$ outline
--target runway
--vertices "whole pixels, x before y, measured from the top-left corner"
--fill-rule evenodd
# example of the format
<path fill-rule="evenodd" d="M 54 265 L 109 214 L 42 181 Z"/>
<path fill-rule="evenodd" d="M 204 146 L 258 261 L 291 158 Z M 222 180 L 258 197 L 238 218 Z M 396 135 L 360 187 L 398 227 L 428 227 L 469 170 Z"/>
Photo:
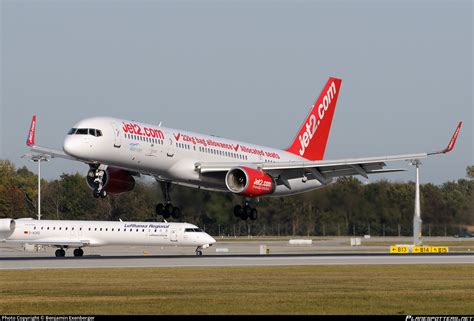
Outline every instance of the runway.
<path fill-rule="evenodd" d="M 408 240 L 398 238 L 392 239 L 374 239 L 365 242 L 365 246 L 357 247 L 350 247 L 347 238 L 318 239 L 310 245 L 297 246 L 289 245 L 287 240 L 256 240 L 220 241 L 210 248 L 204 250 L 204 255 L 199 257 L 194 254 L 194 248 L 168 247 L 113 246 L 97 248 L 85 248 L 85 255 L 81 257 L 73 257 L 70 250 L 64 258 L 54 258 L 54 248 L 45 248 L 40 251 L 26 251 L 21 246 L 9 244 L 0 244 L 0 270 L 17 269 L 46 269 L 57 268 L 61 269 L 82 268 L 120 268 L 201 267 L 250 266 L 322 265 L 383 265 L 406 264 L 474 264 L 474 258 L 470 243 L 462 242 L 451 244 L 452 248 L 458 251 L 439 255 L 433 254 L 413 254 L 409 255 L 389 254 L 387 245 L 380 243 L 381 241 L 399 244 Z M 260 255 L 260 247 L 263 243 L 269 250 L 269 254 Z M 453 241 L 447 238 L 444 242 Z"/>
<path fill-rule="evenodd" d="M 0 258 L 0 269 L 4 270 L 13 269 L 49 269 L 54 268 L 62 269 L 85 268 L 148 268 L 171 267 L 204 267 L 245 266 L 277 266 L 300 265 L 382 265 L 405 264 L 474 264 L 474 256 L 469 254 L 418 255 L 365 254 L 322 254 L 318 255 L 298 254 L 284 254 L 280 255 L 227 255 L 219 256 L 215 255 L 209 256 L 144 256 L 85 256 L 80 258 L 70 257 L 59 258 L 51 257 L 18 257 Z"/>

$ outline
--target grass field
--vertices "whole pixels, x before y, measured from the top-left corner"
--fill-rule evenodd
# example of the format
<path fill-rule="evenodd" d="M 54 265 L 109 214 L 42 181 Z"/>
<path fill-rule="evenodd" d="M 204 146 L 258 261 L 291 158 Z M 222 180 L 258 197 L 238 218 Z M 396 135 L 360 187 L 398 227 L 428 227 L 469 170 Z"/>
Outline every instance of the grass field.
<path fill-rule="evenodd" d="M 133 269 L 91 269 L 11 270 L 0 271 L 0 314 L 302 314 L 474 314 L 474 265 L 387 265 L 383 266 L 306 266 L 272 267 L 163 268 Z"/>

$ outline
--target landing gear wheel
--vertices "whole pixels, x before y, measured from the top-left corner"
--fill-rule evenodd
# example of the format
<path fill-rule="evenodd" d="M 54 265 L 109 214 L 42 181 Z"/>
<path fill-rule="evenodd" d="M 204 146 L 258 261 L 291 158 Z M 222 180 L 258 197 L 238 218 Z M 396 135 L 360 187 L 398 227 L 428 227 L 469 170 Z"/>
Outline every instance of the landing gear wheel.
<path fill-rule="evenodd" d="M 78 248 L 79 249 L 75 249 L 73 252 L 74 256 L 77 257 L 82 257 L 84 253 L 82 249 Z"/>
<path fill-rule="evenodd" d="M 178 219 L 181 215 L 181 212 L 179 208 L 177 207 L 173 207 L 171 215 L 174 219 Z"/>
<path fill-rule="evenodd" d="M 169 203 L 164 207 L 164 211 L 163 214 L 162 214 L 165 219 L 170 217 L 172 215 L 173 207 L 171 203 Z"/>
<path fill-rule="evenodd" d="M 106 171 L 107 167 L 99 164 L 91 165 L 86 177 L 87 183 L 90 187 L 94 189 L 93 195 L 96 199 L 100 197 L 105 198 L 107 194 L 104 188 L 107 184 L 108 179 L 108 175 Z"/>
<path fill-rule="evenodd" d="M 90 169 L 87 174 L 87 176 L 93 179 L 95 178 L 95 173 L 96 169 L 94 170 L 95 169 Z"/>
<path fill-rule="evenodd" d="M 162 203 L 158 203 L 160 204 L 157 204 L 155 210 L 157 215 L 163 215 L 164 213 L 164 205 Z"/>
<path fill-rule="evenodd" d="M 196 251 L 196 255 L 198 256 L 202 256 L 202 251 Z"/>
<path fill-rule="evenodd" d="M 240 205 L 235 205 L 234 208 L 234 216 L 237 217 L 241 217 L 243 212 L 242 206 Z"/>
<path fill-rule="evenodd" d="M 251 215 L 251 207 L 247 205 L 246 204 L 243 208 L 242 214 L 241 215 L 241 219 L 243 220 L 247 220 L 250 215 Z"/>
<path fill-rule="evenodd" d="M 58 257 L 64 257 L 65 255 L 65 251 L 62 249 L 57 249 L 55 252 L 55 256 Z"/>
<path fill-rule="evenodd" d="M 251 210 L 250 216 L 249 216 L 251 220 L 255 221 L 258 217 L 258 213 L 257 209 L 253 208 Z"/>
<path fill-rule="evenodd" d="M 174 207 L 171 202 L 171 192 L 172 186 L 171 182 L 162 181 L 158 181 L 160 185 L 161 190 L 163 194 L 163 199 L 164 203 L 157 204 L 155 210 L 157 215 L 162 215 L 164 219 L 168 219 L 170 217 L 177 219 L 181 217 L 181 211 L 178 207 Z"/>

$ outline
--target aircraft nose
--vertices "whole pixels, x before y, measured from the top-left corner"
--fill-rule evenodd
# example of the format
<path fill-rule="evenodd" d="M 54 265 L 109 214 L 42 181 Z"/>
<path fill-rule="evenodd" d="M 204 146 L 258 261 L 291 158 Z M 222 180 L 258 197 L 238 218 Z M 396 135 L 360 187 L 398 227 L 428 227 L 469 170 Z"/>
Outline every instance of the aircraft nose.
<path fill-rule="evenodd" d="M 74 157 L 78 157 L 79 156 L 78 154 L 80 151 L 80 143 L 77 138 L 78 137 L 68 136 L 67 136 L 64 141 L 63 144 L 63 149 L 65 153 L 69 155 Z"/>
<path fill-rule="evenodd" d="M 63 142 L 63 150 L 66 154 L 70 155 L 73 153 L 74 149 L 74 142 L 72 138 L 73 137 L 67 136 Z"/>
<path fill-rule="evenodd" d="M 207 243 L 210 245 L 216 243 L 216 240 L 211 236 L 209 234 L 205 233 L 206 235 Z"/>

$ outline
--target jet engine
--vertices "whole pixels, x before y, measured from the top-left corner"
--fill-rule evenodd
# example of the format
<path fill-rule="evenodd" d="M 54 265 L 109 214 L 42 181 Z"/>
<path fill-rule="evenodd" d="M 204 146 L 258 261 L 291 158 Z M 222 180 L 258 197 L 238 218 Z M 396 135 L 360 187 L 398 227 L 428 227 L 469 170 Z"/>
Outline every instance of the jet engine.
<path fill-rule="evenodd" d="M 226 175 L 225 180 L 227 188 L 232 192 L 237 194 L 249 197 L 256 197 L 273 193 L 276 185 L 272 177 L 263 171 L 246 167 L 235 167 L 230 169 Z"/>
<path fill-rule="evenodd" d="M 106 192 L 113 194 L 117 194 L 130 191 L 134 188 L 135 184 L 135 180 L 131 174 L 128 171 L 112 167 L 108 167 L 105 171 L 102 179 L 104 188 Z M 93 172 L 89 172 L 86 178 L 88 186 L 92 189 L 95 189 L 97 186 Z"/>
<path fill-rule="evenodd" d="M 7 237 L 13 233 L 15 229 L 15 221 L 12 219 L 6 218 L 4 219 L 0 219 L 0 239 L 6 238 Z"/>

